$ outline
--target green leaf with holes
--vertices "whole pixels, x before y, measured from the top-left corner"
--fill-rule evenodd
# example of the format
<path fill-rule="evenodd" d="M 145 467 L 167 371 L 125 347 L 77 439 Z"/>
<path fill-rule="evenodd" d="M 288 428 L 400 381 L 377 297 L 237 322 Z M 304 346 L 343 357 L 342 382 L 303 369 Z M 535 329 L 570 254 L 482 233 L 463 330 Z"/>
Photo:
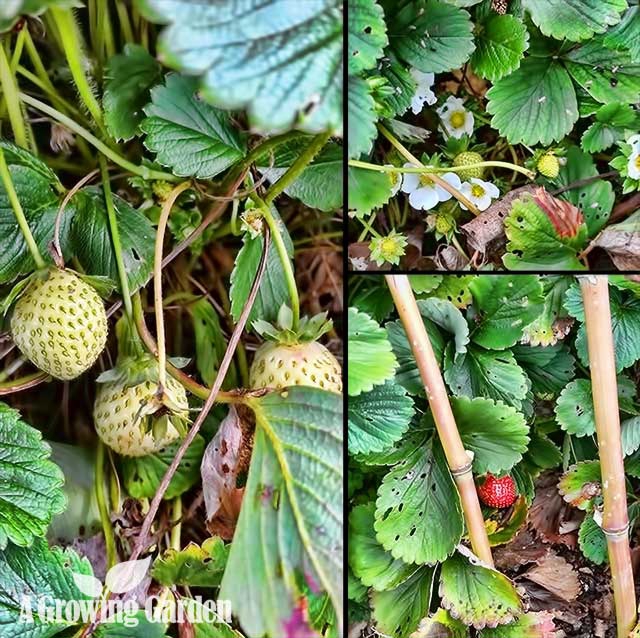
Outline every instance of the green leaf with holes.
<path fill-rule="evenodd" d="M 561 64 L 550 57 L 535 57 L 531 56 L 524 59 L 520 67 L 514 72 L 498 80 L 487 93 L 488 102 L 487 110 L 493 117 L 491 121 L 492 125 L 513 144 L 520 143 L 531 145 L 539 144 L 548 145 L 555 141 L 559 141 L 571 131 L 578 118 L 578 109 L 575 91 L 568 73 Z"/>
<path fill-rule="evenodd" d="M 478 25 L 479 33 L 476 39 L 476 49 L 471 57 L 470 63 L 477 75 L 492 81 L 496 81 L 514 71 L 520 66 L 524 52 L 528 49 L 529 37 L 528 32 L 524 24 L 513 15 L 501 15 L 491 14 L 487 20 Z"/>
<path fill-rule="evenodd" d="M 348 341 L 349 355 L 348 378 L 348 392 L 350 396 L 357 396 L 363 392 L 371 391 L 375 385 L 382 384 L 393 376 L 397 365 L 397 361 L 387 336 L 387 332 L 365 313 L 360 312 L 355 308 L 348 308 Z"/>
<path fill-rule="evenodd" d="M 576 41 L 591 39 L 594 34 L 605 32 L 609 26 L 617 24 L 621 18 L 621 14 L 627 7 L 627 0 L 523 0 L 523 5 L 529 12 L 534 23 L 539 27 L 543 34 L 560 40 L 565 39 Z"/>
<path fill-rule="evenodd" d="M 605 103 L 621 102 L 634 104 L 640 91 L 640 63 L 633 63 L 626 51 L 617 51 L 606 47 L 603 36 L 598 36 L 576 48 L 569 50 L 563 57 L 564 64 L 574 81 L 598 102 Z"/>
<path fill-rule="evenodd" d="M 0 509 L 2 513 L 0 520 L 0 550 L 4 550 L 10 542 L 16 545 L 27 547 L 31 546 L 36 538 L 44 536 L 53 517 L 63 512 L 67 504 L 62 488 L 64 481 L 64 476 L 60 468 L 50 460 L 51 449 L 43 440 L 40 432 L 21 420 L 19 412 L 4 403 L 0 403 L 0 447 L 2 454 L 0 461 Z"/>
<path fill-rule="evenodd" d="M 463 309 L 470 305 L 473 300 L 470 288 L 470 284 L 475 277 L 472 275 L 449 275 L 443 278 L 441 283 L 434 292 L 433 296 L 446 300 L 450 302 L 459 309 Z"/>
<path fill-rule="evenodd" d="M 376 125 L 378 118 L 375 108 L 375 102 L 366 80 L 358 76 L 351 76 L 348 80 L 347 106 L 348 110 L 348 154 L 350 158 L 358 158 L 362 155 L 370 152 L 377 135 Z"/>
<path fill-rule="evenodd" d="M 455 69 L 463 65 L 469 58 L 474 49 L 473 26 L 468 12 L 436 0 L 418 0 L 398 5 L 390 0 L 386 0 L 383 4 L 387 18 L 390 49 L 398 58 L 421 71 L 438 73 Z"/>
<path fill-rule="evenodd" d="M 281 635 L 283 623 L 288 619 L 303 593 L 300 582 L 315 583 L 329 595 L 338 618 L 342 618 L 343 554 L 343 426 L 342 397 L 338 394 L 305 387 L 293 387 L 282 393 L 269 393 L 262 397 L 247 399 L 246 403 L 254 412 L 256 424 L 254 446 L 241 509 L 220 592 L 220 599 L 229 599 L 245 633 L 252 636 Z"/>
<path fill-rule="evenodd" d="M 371 502 L 365 505 L 358 505 L 351 510 L 349 517 L 349 564 L 354 573 L 364 585 L 378 591 L 383 591 L 393 589 L 405 581 L 421 567 L 394 558 L 391 553 L 385 550 L 376 538 L 374 526 L 375 503 Z"/>
<path fill-rule="evenodd" d="M 425 275 L 421 274 L 419 275 L 408 275 L 412 290 L 418 294 L 425 293 L 429 293 L 437 289 L 443 282 L 443 275 Z"/>
<path fill-rule="evenodd" d="M 391 380 L 384 384 L 374 386 L 372 390 L 350 398 L 348 413 L 348 445 L 350 454 L 380 452 L 390 447 L 401 438 L 408 428 L 414 413 L 414 406 L 412 398 L 407 395 L 405 388 Z"/>
<path fill-rule="evenodd" d="M 597 565 L 602 565 L 608 561 L 607 543 L 605 535 L 601 528 L 595 521 L 592 513 L 586 515 L 579 528 L 578 540 L 580 548 L 583 554 L 588 560 Z"/>
<path fill-rule="evenodd" d="M 633 63 L 640 63 L 640 7 L 636 6 L 630 6 L 620 22 L 606 34 L 604 42 L 607 47 L 619 50 L 623 50 L 628 53 Z"/>
<path fill-rule="evenodd" d="M 378 59 L 382 57 L 384 49 L 388 43 L 384 14 L 381 6 L 374 0 L 349 0 L 348 5 L 348 70 L 350 74 L 357 74 L 365 70 L 374 68 Z"/>
<path fill-rule="evenodd" d="M 585 219 L 588 237 L 593 237 L 606 223 L 613 208 L 615 196 L 612 184 L 604 180 L 599 180 L 567 190 L 559 195 L 560 198 L 570 202 L 581 210 Z M 590 155 L 581 151 L 578 147 L 573 146 L 568 149 L 566 156 L 566 163 L 562 166 L 558 177 L 553 183 L 560 188 L 566 187 L 571 184 L 599 175 L 594 161 Z"/>
<path fill-rule="evenodd" d="M 624 291 L 614 288 L 609 288 L 609 296 L 616 363 L 616 370 L 619 372 L 632 365 L 640 359 L 640 299 L 630 295 Z M 579 285 L 576 284 L 566 292 L 565 306 L 572 316 L 583 322 L 584 313 Z M 588 356 L 585 324 L 581 323 L 577 333 L 575 344 L 579 360 L 588 367 Z"/>
<path fill-rule="evenodd" d="M 461 437 L 466 448 L 474 453 L 473 467 L 475 472 L 481 475 L 488 473 L 498 474 L 508 471 L 521 460 L 529 442 L 528 427 L 522 414 L 504 403 L 485 398 L 451 397 L 451 406 Z M 433 424 L 431 413 L 426 413 L 424 419 L 426 424 Z"/>
<path fill-rule="evenodd" d="M 72 221 L 70 238 L 75 255 L 86 274 L 106 277 L 120 291 L 120 281 L 115 253 L 113 247 L 105 200 L 102 189 L 96 187 L 84 188 L 74 196 L 73 201 L 76 211 Z M 148 218 L 141 212 L 132 207 L 128 202 L 114 194 L 113 201 L 120 239 L 122 257 L 130 291 L 133 293 L 146 285 L 150 278 L 153 269 L 155 230 Z"/>
<path fill-rule="evenodd" d="M 433 591 L 435 572 L 434 568 L 423 566 L 408 579 L 392 590 L 381 592 L 372 592 L 371 601 L 376 628 L 381 632 L 394 638 L 408 638 L 417 628 L 421 620 L 428 614 Z"/>
<path fill-rule="evenodd" d="M 628 104 L 614 102 L 600 107 L 595 114 L 595 120 L 584 133 L 581 139 L 581 146 L 587 153 L 596 153 L 608 149 L 616 143 L 625 139 L 627 132 L 638 128 L 639 118 L 633 107 Z"/>
<path fill-rule="evenodd" d="M 489 349 L 504 349 L 512 346 L 520 340 L 526 327 L 537 318 L 543 309 L 542 287 L 537 276 L 532 275 L 502 276 L 488 276 L 474 278 L 470 285 L 474 300 L 474 326 L 471 331 L 471 340 L 479 345 Z"/>
<path fill-rule="evenodd" d="M 506 576 L 495 570 L 480 564 L 475 564 L 457 552 L 443 563 L 440 578 L 440 595 L 442 599 L 442 606 L 465 624 L 481 629 L 488 625 L 501 625 L 511 623 L 523 610 L 523 605 L 513 583 Z"/>
<path fill-rule="evenodd" d="M 87 602 L 87 596 L 79 590 L 75 583 L 74 575 L 81 577 L 93 577 L 93 571 L 88 559 L 79 557 L 70 547 L 64 550 L 58 547 L 50 549 L 44 539 L 37 539 L 30 548 L 9 544 L 0 554 L 0 638 L 49 638 L 72 626 L 71 622 L 64 623 L 48 622 L 38 614 L 38 606 L 43 599 L 48 601 L 45 606 L 50 611 L 52 601 L 60 601 L 63 605 L 68 601 Z M 21 615 L 21 607 L 26 611 Z M 27 615 L 30 609 L 32 617 Z"/>
<path fill-rule="evenodd" d="M 513 203 L 511 211 L 504 223 L 507 240 L 507 252 L 501 259 L 508 270 L 584 270 L 585 266 L 577 257 L 586 246 L 588 239 L 586 223 L 581 224 L 575 237 L 561 237 L 546 212 L 536 205 L 531 197 L 525 196 Z"/>
<path fill-rule="evenodd" d="M 129 495 L 135 498 L 154 498 L 159 486 L 181 443 L 178 441 L 155 453 L 141 457 L 122 457 L 122 463 L 123 477 L 126 489 Z M 206 441 L 198 434 L 187 450 L 165 493 L 164 499 L 169 500 L 181 495 L 196 484 L 200 478 L 200 464 L 204 451 Z"/>
<path fill-rule="evenodd" d="M 170 25 L 162 31 L 158 44 L 158 49 L 164 63 L 189 75 L 198 75 L 201 93 L 205 99 L 220 109 L 247 109 L 252 130 L 272 134 L 296 127 L 314 134 L 329 129 L 341 132 L 342 120 L 342 9 L 339 0 L 320 0 L 316 2 L 293 3 L 288 0 L 230 0 L 222 5 L 194 3 L 190 0 L 137 0 L 136 4 L 150 21 Z"/>
<path fill-rule="evenodd" d="M 433 438 L 414 448 L 405 459 L 392 468 L 384 478 L 378 490 L 378 498 L 376 502 L 375 527 L 377 540 L 395 557 L 409 563 L 432 564 L 443 560 L 452 553 L 462 536 L 464 529 L 460 500 L 440 444 Z"/>
<path fill-rule="evenodd" d="M 515 346 L 512 351 L 516 359 L 525 371 L 532 383 L 532 389 L 538 397 L 548 399 L 558 395 L 567 384 L 575 375 L 575 359 L 566 345 L 559 343 L 549 346 L 535 346 L 523 345 Z"/>
<path fill-rule="evenodd" d="M 183 177 L 210 178 L 236 164 L 244 157 L 246 150 L 246 140 L 233 126 L 229 114 L 202 101 L 197 94 L 197 84 L 194 79 L 171 73 L 166 76 L 164 85 L 160 85 L 151 90 L 151 103 L 144 109 L 147 117 L 139 126 L 145 134 L 145 146 L 156 155 L 157 161 L 164 166 L 170 167 L 175 175 Z"/>
<path fill-rule="evenodd" d="M 133 44 L 126 44 L 122 53 L 113 56 L 109 59 L 105 69 L 103 103 L 105 123 L 110 134 L 118 141 L 126 141 L 132 139 L 138 132 L 138 126 L 145 117 L 143 108 L 149 101 L 151 88 L 161 80 L 161 66 L 142 46 Z"/>
<path fill-rule="evenodd" d="M 209 537 L 200 546 L 192 542 L 179 550 L 171 548 L 162 553 L 154 562 L 151 571 L 151 575 L 156 581 L 165 586 L 171 586 L 216 587 L 220 585 L 228 556 L 229 548 L 219 537 Z"/>
<path fill-rule="evenodd" d="M 580 510 L 589 511 L 593 510 L 595 499 L 601 494 L 601 470 L 599 461 L 587 461 L 578 463 L 571 467 L 563 475 L 558 485 L 558 490 L 566 502 Z"/>
<path fill-rule="evenodd" d="M 466 353 L 456 358 L 453 353 L 452 343 L 445 350 L 444 369 L 444 377 L 451 391 L 455 396 L 478 397 L 484 397 L 498 400 L 519 409 L 528 392 L 528 384 L 526 375 L 510 351 L 499 351 L 487 350 L 479 346 L 472 344 Z"/>

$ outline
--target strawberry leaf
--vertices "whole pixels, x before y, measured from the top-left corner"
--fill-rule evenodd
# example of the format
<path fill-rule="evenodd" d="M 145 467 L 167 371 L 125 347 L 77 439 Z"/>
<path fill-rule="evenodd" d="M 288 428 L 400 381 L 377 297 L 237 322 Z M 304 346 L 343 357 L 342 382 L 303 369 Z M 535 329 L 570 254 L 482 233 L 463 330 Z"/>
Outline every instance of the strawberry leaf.
<path fill-rule="evenodd" d="M 495 570 L 480 564 L 475 564 L 458 553 L 443 562 L 440 578 L 440 593 L 443 607 L 451 612 L 453 616 L 461 621 L 478 629 L 511 623 L 522 611 L 522 603 L 514 585 L 507 577 Z"/>
<path fill-rule="evenodd" d="M 547 145 L 555 141 L 559 141 L 571 131 L 578 118 L 578 110 L 575 91 L 569 75 L 560 63 L 549 57 L 529 57 L 524 59 L 519 69 L 497 81 L 487 94 L 488 99 L 487 110 L 493 116 L 491 124 L 513 144 L 520 143 L 531 145 L 540 144 Z"/>
<path fill-rule="evenodd" d="M 388 448 L 401 438 L 409 426 L 414 413 L 414 406 L 413 401 L 406 393 L 405 389 L 392 381 L 388 381 L 384 384 L 375 386 L 371 391 L 363 393 L 349 400 L 348 419 L 348 441 L 350 454 L 380 452 Z"/>
<path fill-rule="evenodd" d="M 328 592 L 339 619 L 341 618 L 343 572 L 342 481 L 342 396 L 306 387 L 293 387 L 285 391 L 246 400 L 256 417 L 255 439 L 243 502 L 220 591 L 221 598 L 230 600 L 244 630 L 249 635 L 282 635 L 284 622 L 289 618 L 300 595 L 299 578 Z"/>
<path fill-rule="evenodd" d="M 332 211 L 341 207 L 343 202 L 342 180 L 343 148 L 338 144 L 329 142 L 291 185 L 284 190 L 286 194 L 301 201 L 307 206 L 324 211 Z M 271 157 L 263 157 L 256 161 L 263 175 L 272 183 L 277 181 L 286 171 L 309 143 L 309 138 L 301 138 L 278 146 L 272 158 L 273 164 L 270 168 Z"/>
<path fill-rule="evenodd" d="M 44 536 L 53 516 L 64 511 L 68 504 L 62 490 L 64 476 L 59 467 L 49 459 L 52 448 L 42 441 L 41 433 L 21 420 L 18 412 L 5 404 L 0 402 L 0 447 L 3 451 L 0 461 L 0 507 L 2 514 L 0 521 L 0 549 L 5 549 L 10 541 L 16 545 L 27 547 L 31 546 L 36 538 Z"/>
<path fill-rule="evenodd" d="M 348 173 L 348 205 L 350 214 L 361 219 L 388 202 L 391 197 L 392 187 L 391 174 L 349 166 L 347 169 Z"/>
<path fill-rule="evenodd" d="M 469 638 L 469 628 L 457 619 L 453 618 L 449 612 L 443 608 L 439 608 L 434 615 L 422 619 L 417 630 L 413 635 L 413 638 Z"/>
<path fill-rule="evenodd" d="M 348 154 L 350 158 L 357 158 L 371 151 L 373 143 L 377 136 L 376 122 L 378 118 L 375 108 L 375 102 L 368 85 L 364 79 L 358 76 L 350 76 L 348 82 L 347 104 L 348 114 Z"/>
<path fill-rule="evenodd" d="M 587 40 L 597 33 L 603 33 L 609 26 L 617 24 L 620 20 L 620 15 L 627 7 L 627 0 L 523 0 L 523 5 L 529 12 L 533 21 L 545 35 L 550 36 L 559 40 L 566 39 L 574 41 Z"/>
<path fill-rule="evenodd" d="M 417 628 L 421 620 L 428 614 L 433 590 L 435 572 L 433 568 L 423 566 L 409 578 L 395 588 L 387 591 L 372 593 L 371 600 L 376 627 L 381 632 L 394 638 L 408 638 Z"/>
<path fill-rule="evenodd" d="M 146 135 L 144 143 L 149 150 L 157 154 L 157 161 L 164 166 L 170 167 L 175 174 L 182 177 L 211 178 L 242 160 L 246 151 L 246 142 L 243 136 L 233 128 L 229 114 L 203 102 L 197 93 L 197 84 L 194 79 L 171 73 L 166 76 L 164 85 L 160 85 L 151 90 L 151 103 L 144 108 L 147 117 L 139 126 Z"/>
<path fill-rule="evenodd" d="M 441 72 L 453 70 L 463 65 L 469 58 L 474 49 L 473 26 L 468 12 L 435 0 L 418 0 L 398 5 L 388 0 L 383 3 L 388 23 L 388 32 L 391 51 L 400 59 L 423 72 Z"/>
<path fill-rule="evenodd" d="M 614 102 L 600 107 L 595 114 L 596 121 L 592 123 L 584 133 L 581 139 L 581 146 L 586 152 L 595 153 L 608 149 L 616 143 L 624 139 L 627 130 L 633 130 L 637 127 L 639 119 L 633 108 L 627 104 Z"/>
<path fill-rule="evenodd" d="M 264 133 L 280 132 L 295 127 L 314 133 L 329 129 L 340 132 L 342 120 L 342 13 L 338 0 L 320 0 L 316 2 L 293 3 L 288 0 L 231 0 L 223 5 L 194 3 L 190 0 L 137 0 L 136 4 L 149 20 L 168 25 L 161 34 L 158 48 L 165 63 L 190 75 L 200 75 L 200 89 L 205 99 L 220 109 L 247 109 L 252 129 Z"/>
<path fill-rule="evenodd" d="M 556 628 L 553 620 L 554 616 L 552 612 L 545 611 L 539 612 L 529 612 L 522 615 L 512 623 L 494 628 L 488 628 L 481 631 L 478 638 L 555 638 L 556 634 Z"/>
<path fill-rule="evenodd" d="M 514 347 L 512 351 L 516 359 L 525 371 L 532 384 L 532 389 L 537 396 L 546 398 L 556 396 L 575 375 L 575 360 L 569 349 L 563 344 L 559 343 L 551 346 L 535 346 L 521 345 Z"/>
<path fill-rule="evenodd" d="M 492 14 L 485 22 L 480 25 L 480 32 L 476 40 L 476 49 L 471 57 L 470 63 L 477 74 L 482 77 L 492 81 L 496 81 L 516 70 L 520 65 L 524 51 L 528 49 L 529 36 L 525 25 L 513 15 L 498 15 Z"/>
<path fill-rule="evenodd" d="M 135 498 L 152 498 L 156 493 L 164 475 L 182 442 L 178 441 L 170 444 L 165 448 L 155 453 L 140 457 L 121 457 L 124 482 L 128 493 Z M 165 493 L 164 499 L 172 499 L 184 493 L 194 485 L 200 477 L 200 465 L 205 445 L 204 439 L 198 435 L 188 449 Z"/>
<path fill-rule="evenodd" d="M 476 277 L 470 285 L 474 300 L 475 317 L 471 335 L 472 341 L 488 349 L 504 349 L 512 346 L 522 337 L 524 329 L 539 316 L 543 308 L 542 286 L 535 275 L 512 276 L 496 276 Z"/>
<path fill-rule="evenodd" d="M 459 497 L 440 444 L 432 438 L 415 447 L 405 459 L 393 467 L 383 480 L 380 486 L 376 503 L 375 526 L 377 540 L 396 558 L 408 563 L 431 564 L 441 561 L 451 554 L 463 535 L 464 527 Z"/>
<path fill-rule="evenodd" d="M 606 34 L 604 42 L 607 47 L 619 50 L 626 50 L 634 64 L 640 63 L 640 7 L 631 5 L 624 15 L 622 21 L 618 24 Z"/>
<path fill-rule="evenodd" d="M 382 57 L 384 49 L 388 43 L 383 11 L 381 6 L 374 0 L 349 0 L 348 7 L 348 70 L 350 74 L 356 74 L 375 67 L 377 60 Z"/>
<path fill-rule="evenodd" d="M 599 461 L 587 461 L 577 463 L 564 473 L 558 485 L 558 490 L 566 502 L 580 510 L 589 511 L 593 510 L 595 499 L 601 494 L 601 470 Z"/>
<path fill-rule="evenodd" d="M 86 273 L 107 278 L 119 291 L 120 281 L 103 192 L 100 188 L 91 187 L 83 189 L 74 196 L 73 203 L 76 209 L 71 226 L 71 240 L 74 253 Z M 121 252 L 131 293 L 140 289 L 149 281 L 153 267 L 155 230 L 148 218 L 140 211 L 133 208 L 128 202 L 114 194 L 113 202 L 116 213 L 121 246 Z"/>
<path fill-rule="evenodd" d="M 53 601 L 84 601 L 89 598 L 80 591 L 74 581 L 74 574 L 93 576 L 92 566 L 86 558 L 81 558 L 70 548 L 63 550 L 57 547 L 50 549 L 44 539 L 37 539 L 29 549 L 10 544 L 0 554 L 0 636 L 7 638 L 26 635 L 30 638 L 48 638 L 62 631 L 73 624 L 49 622 L 38 614 L 38 604 L 43 599 L 47 599 L 46 608 L 50 610 Z M 26 611 L 21 616 L 21 605 L 32 614 L 31 619 Z"/>
<path fill-rule="evenodd" d="M 474 344 L 470 346 L 467 352 L 456 359 L 453 354 L 452 343 L 445 350 L 444 369 L 444 377 L 454 396 L 479 397 L 484 397 L 498 400 L 519 409 L 528 392 L 528 381 L 524 372 L 510 351 L 497 351 L 487 350 Z"/>
<path fill-rule="evenodd" d="M 354 573 L 364 585 L 378 591 L 383 591 L 393 589 L 405 581 L 421 568 L 417 565 L 409 564 L 393 557 L 389 552 L 385 550 L 376 538 L 374 527 L 375 503 L 353 507 L 349 517 L 349 564 Z"/>
<path fill-rule="evenodd" d="M 473 466 L 475 472 L 481 475 L 489 472 L 497 475 L 508 471 L 519 462 L 526 451 L 529 440 L 528 433 L 529 429 L 522 414 L 502 402 L 479 397 L 472 399 L 465 397 L 453 397 L 450 403 L 465 448 L 474 453 Z M 432 423 L 431 413 L 426 413 L 424 421 L 428 424 Z"/>
<path fill-rule="evenodd" d="M 590 561 L 597 565 L 602 565 L 608 561 L 607 543 L 606 536 L 599 525 L 595 521 L 592 513 L 588 513 L 585 517 L 581 524 L 579 529 L 578 540 L 580 548 L 584 556 Z"/>
<path fill-rule="evenodd" d="M 156 581 L 165 586 L 171 586 L 175 585 L 201 587 L 215 587 L 219 586 L 226 563 L 229 549 L 219 537 L 209 537 L 199 546 L 191 542 L 179 551 L 171 547 L 156 559 L 151 570 L 151 575 Z"/>
<path fill-rule="evenodd" d="M 349 355 L 348 378 L 348 390 L 349 396 L 354 397 L 362 393 L 371 391 L 375 385 L 382 384 L 393 376 L 397 366 L 397 361 L 386 333 L 380 326 L 365 313 L 360 312 L 354 308 L 348 308 L 348 341 Z"/>
<path fill-rule="evenodd" d="M 150 89 L 161 80 L 161 68 L 158 62 L 141 45 L 126 44 L 122 53 L 109 58 L 105 73 L 103 103 L 105 123 L 110 134 L 117 140 L 127 141 L 137 135 L 139 123 L 145 118 L 143 108 L 149 101 Z"/>

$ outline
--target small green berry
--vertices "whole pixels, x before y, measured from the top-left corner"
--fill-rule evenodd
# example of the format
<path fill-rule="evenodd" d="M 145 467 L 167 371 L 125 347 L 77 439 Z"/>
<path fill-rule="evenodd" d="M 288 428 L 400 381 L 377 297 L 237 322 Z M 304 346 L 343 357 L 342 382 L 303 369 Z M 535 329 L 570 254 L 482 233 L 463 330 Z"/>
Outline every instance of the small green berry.
<path fill-rule="evenodd" d="M 481 155 L 475 152 L 469 151 L 465 151 L 456 156 L 453 161 L 453 166 L 458 167 L 476 164 L 483 162 L 483 159 Z M 484 167 L 478 167 L 474 168 L 466 169 L 456 172 L 462 181 L 474 178 L 482 179 L 484 175 Z"/>
<path fill-rule="evenodd" d="M 537 170 L 544 176 L 550 179 L 555 179 L 559 173 L 560 167 L 558 159 L 554 154 L 549 152 L 541 156 L 537 164 Z"/>

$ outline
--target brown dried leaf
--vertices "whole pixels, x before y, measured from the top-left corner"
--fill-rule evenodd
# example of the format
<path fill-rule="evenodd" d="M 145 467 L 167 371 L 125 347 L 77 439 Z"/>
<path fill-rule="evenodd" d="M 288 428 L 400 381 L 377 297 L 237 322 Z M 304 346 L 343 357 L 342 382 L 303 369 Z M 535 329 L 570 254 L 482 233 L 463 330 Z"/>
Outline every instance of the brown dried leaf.
<path fill-rule="evenodd" d="M 541 544 L 531 529 L 524 529 L 508 544 L 494 548 L 493 553 L 496 568 L 502 571 L 509 569 L 514 569 L 520 566 L 533 563 L 539 563 L 548 551 L 548 547 Z"/>
<path fill-rule="evenodd" d="M 536 495 L 529 512 L 529 524 L 534 529 L 547 541 L 553 543 L 560 543 L 573 548 L 577 543 L 577 534 L 573 533 L 567 534 L 560 533 L 560 528 L 567 521 L 582 517 L 583 513 L 570 507 L 563 499 L 557 488 L 557 473 L 550 472 L 543 475 L 539 480 L 536 487 Z"/>
<path fill-rule="evenodd" d="M 635 270 L 640 269 L 640 210 L 622 222 L 608 226 L 597 236 L 590 246 L 600 248 L 606 251 L 616 267 L 620 270 Z"/>
<path fill-rule="evenodd" d="M 244 489 L 235 487 L 243 447 L 243 429 L 239 413 L 235 406 L 231 405 L 228 414 L 222 421 L 216 434 L 205 450 L 201 465 L 201 472 L 204 498 L 207 515 L 207 526 L 210 533 L 219 535 L 225 540 L 231 540 L 240 510 Z"/>
<path fill-rule="evenodd" d="M 537 584 L 544 588 L 556 596 L 568 602 L 574 601 L 580 594 L 582 589 L 578 575 L 572 565 L 563 558 L 554 552 L 550 551 L 539 564 L 529 569 L 522 577 Z"/>
<path fill-rule="evenodd" d="M 575 237 L 578 233 L 580 228 L 584 222 L 584 217 L 581 211 L 575 206 L 567 201 L 558 199 L 549 194 L 543 187 L 538 187 L 535 191 L 533 197 L 534 201 L 547 215 L 554 227 L 560 238 L 568 238 Z"/>

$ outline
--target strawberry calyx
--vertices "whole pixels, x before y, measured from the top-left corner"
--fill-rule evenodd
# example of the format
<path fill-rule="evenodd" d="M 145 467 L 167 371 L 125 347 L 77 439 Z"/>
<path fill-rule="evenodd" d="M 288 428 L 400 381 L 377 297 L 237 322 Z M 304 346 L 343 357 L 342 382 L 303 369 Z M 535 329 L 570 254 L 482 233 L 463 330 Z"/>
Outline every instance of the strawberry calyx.
<path fill-rule="evenodd" d="M 293 330 L 293 313 L 287 305 L 283 304 L 279 309 L 277 320 L 274 324 L 261 320 L 254 321 L 252 325 L 255 331 L 266 340 L 286 345 L 292 345 L 316 341 L 324 334 L 330 331 L 333 325 L 326 312 L 317 314 L 312 317 L 305 316 L 301 318 L 297 329 Z"/>

